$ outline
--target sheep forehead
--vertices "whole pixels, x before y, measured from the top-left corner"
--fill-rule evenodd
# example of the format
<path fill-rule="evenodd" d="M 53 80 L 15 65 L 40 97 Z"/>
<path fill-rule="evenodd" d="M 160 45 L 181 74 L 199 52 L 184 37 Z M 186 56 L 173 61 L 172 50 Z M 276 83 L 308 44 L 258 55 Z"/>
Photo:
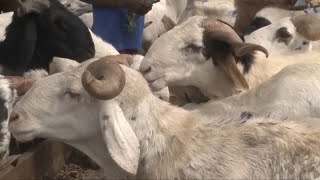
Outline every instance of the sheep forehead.
<path fill-rule="evenodd" d="M 57 91 L 60 92 L 60 90 L 68 88 L 72 83 L 74 81 L 78 79 L 80 84 L 80 75 L 79 71 L 77 72 L 67 72 L 57 73 L 36 81 L 23 97 L 23 99 L 27 97 L 31 99 L 35 96 L 46 96 L 50 97 L 56 93 Z"/>

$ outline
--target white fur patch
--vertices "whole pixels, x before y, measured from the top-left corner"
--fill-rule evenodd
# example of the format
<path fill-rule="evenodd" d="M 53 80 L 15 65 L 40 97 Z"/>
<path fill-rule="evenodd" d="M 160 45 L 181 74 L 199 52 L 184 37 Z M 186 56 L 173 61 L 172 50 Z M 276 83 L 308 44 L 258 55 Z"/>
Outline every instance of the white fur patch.
<path fill-rule="evenodd" d="M 31 70 L 27 72 L 26 72 L 22 75 L 26 78 L 31 79 L 34 81 L 36 81 L 45 77 L 48 76 L 48 72 L 46 70 L 42 69 L 38 69 L 34 70 Z"/>
<path fill-rule="evenodd" d="M 94 43 L 95 49 L 95 54 L 94 58 L 99 58 L 104 57 L 108 55 L 118 55 L 119 53 L 112 45 L 104 41 L 99 37 L 96 35 L 89 29 L 89 30 L 91 34 L 92 39 Z"/>
<path fill-rule="evenodd" d="M 12 108 L 14 104 L 17 99 L 17 95 L 15 90 L 10 88 L 10 82 L 2 76 L 0 76 L 0 98 L 4 100 L 5 100 L 4 105 L 7 109 L 7 117 L 9 118 L 5 119 L 1 119 L 2 123 L 1 122 L 0 137 L 0 154 L 5 156 L 1 157 L 1 158 L 5 158 L 9 153 L 10 134 L 8 130 L 8 123 L 10 114 L 12 110 Z"/>
<path fill-rule="evenodd" d="M 9 24 L 11 24 L 12 20 L 13 12 L 10 12 L 6 13 L 0 14 L 0 42 L 4 41 L 6 37 L 6 29 Z"/>

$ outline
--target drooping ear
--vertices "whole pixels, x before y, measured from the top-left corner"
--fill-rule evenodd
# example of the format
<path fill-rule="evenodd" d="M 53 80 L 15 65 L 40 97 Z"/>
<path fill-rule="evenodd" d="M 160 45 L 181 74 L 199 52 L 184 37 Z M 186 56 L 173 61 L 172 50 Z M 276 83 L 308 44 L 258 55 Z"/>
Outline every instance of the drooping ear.
<path fill-rule="evenodd" d="M 140 154 L 139 142 L 133 130 L 124 115 L 122 110 L 119 105 L 115 100 L 110 100 L 106 101 L 102 101 L 102 105 L 100 113 L 100 123 L 106 146 L 110 155 L 117 165 L 130 174 L 136 175 L 138 167 Z"/>
<path fill-rule="evenodd" d="M 166 15 L 164 15 L 162 19 L 162 23 L 163 23 L 166 30 L 168 31 L 172 29 L 176 26 L 176 24 L 171 18 Z"/>

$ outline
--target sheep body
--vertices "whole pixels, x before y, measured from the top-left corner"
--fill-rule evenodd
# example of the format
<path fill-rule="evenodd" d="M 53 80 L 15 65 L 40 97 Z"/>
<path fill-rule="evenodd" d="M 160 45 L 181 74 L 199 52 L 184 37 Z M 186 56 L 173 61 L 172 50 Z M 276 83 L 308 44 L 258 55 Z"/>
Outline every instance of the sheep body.
<path fill-rule="evenodd" d="M 116 98 L 103 102 L 94 99 L 82 90 L 80 79 L 85 67 L 92 62 L 88 61 L 70 72 L 64 72 L 42 79 L 35 84 L 15 107 L 14 112 L 19 114 L 21 118 L 9 124 L 10 130 L 18 140 L 24 141 L 36 137 L 48 137 L 61 140 L 78 148 L 87 154 L 110 173 L 108 178 L 114 178 L 115 173 L 120 171 L 114 165 L 110 165 L 110 156 L 104 144 L 113 142 L 104 142 L 101 132 L 105 131 L 107 127 L 99 125 L 107 120 L 112 121 L 107 114 L 103 116 L 104 111 L 110 110 L 118 117 L 123 115 L 139 141 L 140 148 L 139 167 L 137 173 L 137 178 L 150 179 L 210 179 L 214 178 L 229 179 L 248 179 L 252 178 L 275 179 L 295 179 L 299 178 L 312 179 L 320 176 L 319 155 L 320 141 L 319 120 L 303 118 L 299 122 L 288 120 L 282 121 L 278 119 L 256 118 L 231 117 L 227 115 L 206 117 L 196 112 L 190 112 L 170 105 L 153 96 L 144 78 L 135 70 L 122 66 L 127 79 L 124 89 Z M 301 73 L 318 76 L 320 65 L 302 65 L 293 71 L 300 69 Z M 73 99 L 68 96 L 58 99 L 63 91 L 70 88 L 81 94 L 79 99 Z M 66 101 L 70 103 L 64 103 L 62 108 L 53 108 L 49 113 L 45 108 L 62 101 Z M 33 131 L 23 135 L 22 127 Z M 45 96 L 46 98 L 33 99 L 35 95 Z M 119 111 L 109 109 L 117 106 L 121 107 Z M 42 104 L 34 103 L 41 99 Z M 127 137 L 130 143 L 132 137 Z M 122 174 L 115 174 L 120 176 L 127 177 Z M 71 126 L 73 131 L 69 132 Z M 83 112 L 83 108 L 88 110 Z M 87 127 L 85 132 L 83 127 Z M 51 87 L 60 87 L 55 89 Z M 72 108 L 76 104 L 76 108 Z"/>
<path fill-rule="evenodd" d="M 320 86 L 318 77 L 320 77 L 320 73 L 318 72 L 319 64 L 307 63 L 299 63 L 297 64 L 289 65 L 263 83 L 249 91 L 216 101 L 211 101 L 201 105 L 193 105 L 192 109 L 202 114 L 206 114 L 209 116 L 222 115 L 227 113 L 236 117 L 242 116 L 245 114 L 252 116 L 259 117 L 284 118 L 289 118 L 293 119 L 306 117 L 319 118 L 320 116 L 320 100 L 317 92 L 320 91 Z"/>

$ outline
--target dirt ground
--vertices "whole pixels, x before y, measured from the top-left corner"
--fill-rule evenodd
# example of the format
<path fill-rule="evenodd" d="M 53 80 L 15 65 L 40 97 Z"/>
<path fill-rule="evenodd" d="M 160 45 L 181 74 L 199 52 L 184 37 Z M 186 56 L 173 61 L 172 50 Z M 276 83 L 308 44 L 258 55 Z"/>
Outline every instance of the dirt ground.
<path fill-rule="evenodd" d="M 96 170 L 88 168 L 85 168 L 73 163 L 67 163 L 59 173 L 54 177 L 51 179 L 50 177 L 50 180 L 104 180 L 101 170 Z"/>
<path fill-rule="evenodd" d="M 71 155 L 67 162 L 62 169 L 55 177 L 48 179 L 49 180 L 104 180 L 102 171 L 95 163 L 91 161 L 88 157 L 76 150 L 74 150 Z"/>

